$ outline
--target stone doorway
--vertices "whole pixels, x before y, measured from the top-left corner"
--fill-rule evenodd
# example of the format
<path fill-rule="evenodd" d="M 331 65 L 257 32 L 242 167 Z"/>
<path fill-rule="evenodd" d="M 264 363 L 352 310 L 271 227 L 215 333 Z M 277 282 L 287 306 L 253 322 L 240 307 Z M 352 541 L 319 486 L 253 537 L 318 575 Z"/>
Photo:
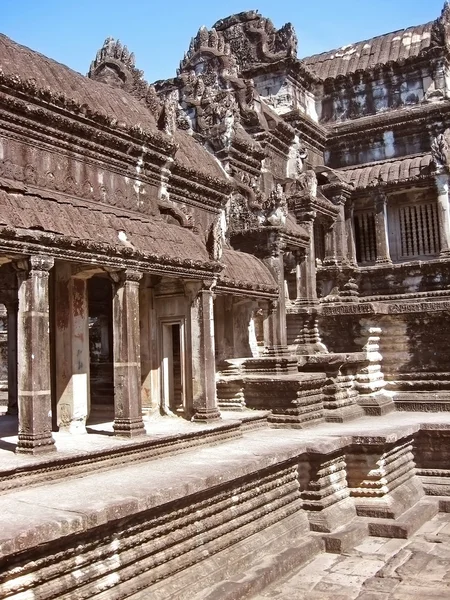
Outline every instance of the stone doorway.
<path fill-rule="evenodd" d="M 187 412 L 185 391 L 186 387 L 185 382 L 185 330 L 184 321 L 180 321 L 161 322 L 161 338 L 162 342 L 161 346 L 162 356 L 161 364 L 162 382 L 162 407 L 163 413 L 170 413 L 185 417 Z"/>
<path fill-rule="evenodd" d="M 111 281 L 106 278 L 94 277 L 88 281 L 89 315 L 89 334 L 90 368 L 91 412 L 96 413 L 109 414 L 113 419 L 114 413 L 114 384 L 113 361 L 113 344 L 112 297 L 113 293 Z"/>

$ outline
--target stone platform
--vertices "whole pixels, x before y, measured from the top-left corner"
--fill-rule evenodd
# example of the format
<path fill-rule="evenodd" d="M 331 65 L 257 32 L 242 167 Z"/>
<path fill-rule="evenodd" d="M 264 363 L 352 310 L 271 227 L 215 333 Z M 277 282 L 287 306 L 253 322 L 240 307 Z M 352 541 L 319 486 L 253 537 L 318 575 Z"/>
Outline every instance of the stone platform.
<path fill-rule="evenodd" d="M 425 521 L 438 511 L 438 500 L 426 499 L 414 469 L 412 439 L 420 431 L 450 429 L 450 415 L 398 413 L 376 418 L 366 417 L 347 423 L 323 423 L 309 430 L 280 430 L 261 425 L 261 415 L 249 412 L 247 427 L 234 418 L 213 428 L 171 419 L 160 421 L 159 438 L 169 440 L 168 425 L 180 428 L 173 439 L 195 435 L 206 440 L 211 433 L 233 431 L 233 437 L 159 455 L 156 461 L 142 449 L 142 440 L 123 442 L 102 433 L 79 436 L 55 436 L 59 452 L 69 464 L 80 456 L 79 446 L 85 443 L 92 445 L 86 456 L 114 454 L 119 447 L 124 452 L 121 463 L 100 469 L 101 461 L 92 460 L 90 471 L 71 473 L 67 465 L 55 470 L 50 461 L 57 459 L 16 456 L 5 445 L 0 451 L 0 462 L 5 475 L 8 466 L 16 475 L 33 470 L 33 465 L 61 472 L 58 478 L 11 489 L 0 496 L 0 598 L 86 599 L 203 598 L 244 598 L 261 591 L 268 584 L 324 552 L 348 552 L 367 538 L 371 524 L 384 520 L 383 536 L 396 538 L 399 524 L 411 508 L 423 506 L 407 533 L 410 537 Z M 261 575 L 258 588 L 251 579 L 242 588 L 240 578 L 257 570 Z M 367 471 L 354 448 L 358 447 L 366 448 Z M 155 438 L 158 423 L 150 424 Z M 3 444 L 15 442 L 3 435 Z"/>

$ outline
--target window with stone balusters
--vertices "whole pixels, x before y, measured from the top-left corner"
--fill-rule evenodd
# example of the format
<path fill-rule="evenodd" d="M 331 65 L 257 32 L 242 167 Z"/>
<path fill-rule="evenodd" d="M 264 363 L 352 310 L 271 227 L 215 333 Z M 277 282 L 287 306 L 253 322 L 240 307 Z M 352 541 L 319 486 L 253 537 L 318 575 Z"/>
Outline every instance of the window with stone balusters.
<path fill-rule="evenodd" d="M 354 229 L 357 260 L 358 264 L 369 264 L 374 263 L 377 257 L 376 252 L 375 214 L 375 211 L 370 209 L 366 209 L 364 210 L 359 210 L 354 212 Z"/>
<path fill-rule="evenodd" d="M 388 205 L 388 224 L 390 256 L 393 261 L 403 261 L 413 259 L 425 259 L 438 255 L 440 250 L 440 243 L 437 199 L 431 190 L 419 190 L 412 192 L 407 192 L 391 196 Z"/>
<path fill-rule="evenodd" d="M 389 253 L 393 262 L 401 262 L 420 259 L 424 260 L 438 255 L 440 250 L 440 243 L 437 199 L 431 190 L 416 190 L 389 195 L 387 206 L 387 221 Z M 377 258 L 375 208 L 367 207 L 358 209 L 354 212 L 354 228 L 357 262 L 364 265 L 374 264 Z"/>

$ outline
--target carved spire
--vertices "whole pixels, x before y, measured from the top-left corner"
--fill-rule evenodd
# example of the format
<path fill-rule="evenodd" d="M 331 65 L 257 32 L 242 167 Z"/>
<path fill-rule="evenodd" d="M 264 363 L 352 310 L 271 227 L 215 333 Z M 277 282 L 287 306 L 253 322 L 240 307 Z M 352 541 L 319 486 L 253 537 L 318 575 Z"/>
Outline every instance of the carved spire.
<path fill-rule="evenodd" d="M 431 32 L 431 46 L 436 47 L 445 47 L 446 45 L 450 45 L 450 2 L 447 0 L 445 2 L 439 18 L 435 20 Z"/>
<path fill-rule="evenodd" d="M 151 113 L 158 119 L 162 109 L 162 105 L 157 95 L 154 87 L 148 84 L 143 77 L 143 72 L 135 67 L 135 55 L 118 40 L 108 37 L 92 62 L 88 73 L 88 77 L 114 87 L 122 88 L 147 105 Z"/>
<path fill-rule="evenodd" d="M 143 78 L 143 72 L 135 67 L 135 56 L 118 40 L 108 37 L 92 62 L 88 73 L 88 77 L 115 87 L 120 87 L 131 93 L 140 99 L 145 99 L 149 85 Z"/>

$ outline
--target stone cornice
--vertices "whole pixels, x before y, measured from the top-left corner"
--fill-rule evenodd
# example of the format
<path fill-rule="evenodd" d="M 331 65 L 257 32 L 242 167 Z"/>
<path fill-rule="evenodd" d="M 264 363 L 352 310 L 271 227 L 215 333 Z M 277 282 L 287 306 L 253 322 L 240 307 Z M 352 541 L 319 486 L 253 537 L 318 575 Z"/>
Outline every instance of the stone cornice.
<path fill-rule="evenodd" d="M 327 128 L 313 120 L 298 109 L 295 109 L 282 115 L 283 119 L 288 123 L 292 125 L 296 131 L 300 132 L 302 136 L 302 140 L 309 143 L 314 147 L 318 147 L 318 149 L 323 151 L 330 133 Z"/>
<path fill-rule="evenodd" d="M 0 227 L 0 252 L 7 255 L 28 255 L 43 254 L 56 259 L 105 267 L 121 270 L 125 269 L 158 275 L 203 279 L 207 277 L 215 277 L 224 267 L 219 263 L 179 260 L 179 261 L 163 255 L 159 256 L 141 253 L 133 249 L 127 248 L 120 249 L 105 243 L 77 239 L 51 233 L 14 229 L 6 227 Z"/>
<path fill-rule="evenodd" d="M 254 285 L 249 283 L 230 280 L 226 278 L 219 277 L 217 285 L 214 289 L 215 292 L 224 294 L 228 294 L 264 299 L 274 299 L 278 298 L 278 292 L 277 288 L 259 284 L 256 281 Z"/>
<path fill-rule="evenodd" d="M 409 130 L 416 129 L 423 132 L 424 126 L 428 124 L 443 123 L 442 130 L 448 127 L 447 123 L 450 124 L 450 101 L 439 101 L 441 102 L 432 103 L 389 111 L 367 116 L 352 120 L 331 124 L 327 127 L 329 134 L 329 144 L 332 145 L 346 141 L 350 141 L 356 138 L 361 140 L 361 136 L 367 137 L 378 132 L 385 132 L 388 128 Z"/>
<path fill-rule="evenodd" d="M 321 79 L 317 77 L 311 69 L 307 67 L 301 59 L 294 57 L 287 57 L 276 62 L 262 63 L 251 67 L 243 71 L 243 76 L 247 78 L 254 78 L 263 74 L 273 74 L 282 72 L 286 73 L 306 89 L 310 89 L 312 87 L 321 83 Z"/>
<path fill-rule="evenodd" d="M 447 54 L 442 47 L 428 48 L 423 55 L 413 56 L 407 58 L 376 65 L 368 69 L 359 69 L 356 71 L 345 74 L 340 74 L 335 77 L 329 77 L 321 81 L 324 95 L 332 94 L 336 91 L 359 85 L 373 82 L 382 78 L 390 79 L 425 67 L 429 70 L 431 61 L 442 60 L 447 59 Z"/>

